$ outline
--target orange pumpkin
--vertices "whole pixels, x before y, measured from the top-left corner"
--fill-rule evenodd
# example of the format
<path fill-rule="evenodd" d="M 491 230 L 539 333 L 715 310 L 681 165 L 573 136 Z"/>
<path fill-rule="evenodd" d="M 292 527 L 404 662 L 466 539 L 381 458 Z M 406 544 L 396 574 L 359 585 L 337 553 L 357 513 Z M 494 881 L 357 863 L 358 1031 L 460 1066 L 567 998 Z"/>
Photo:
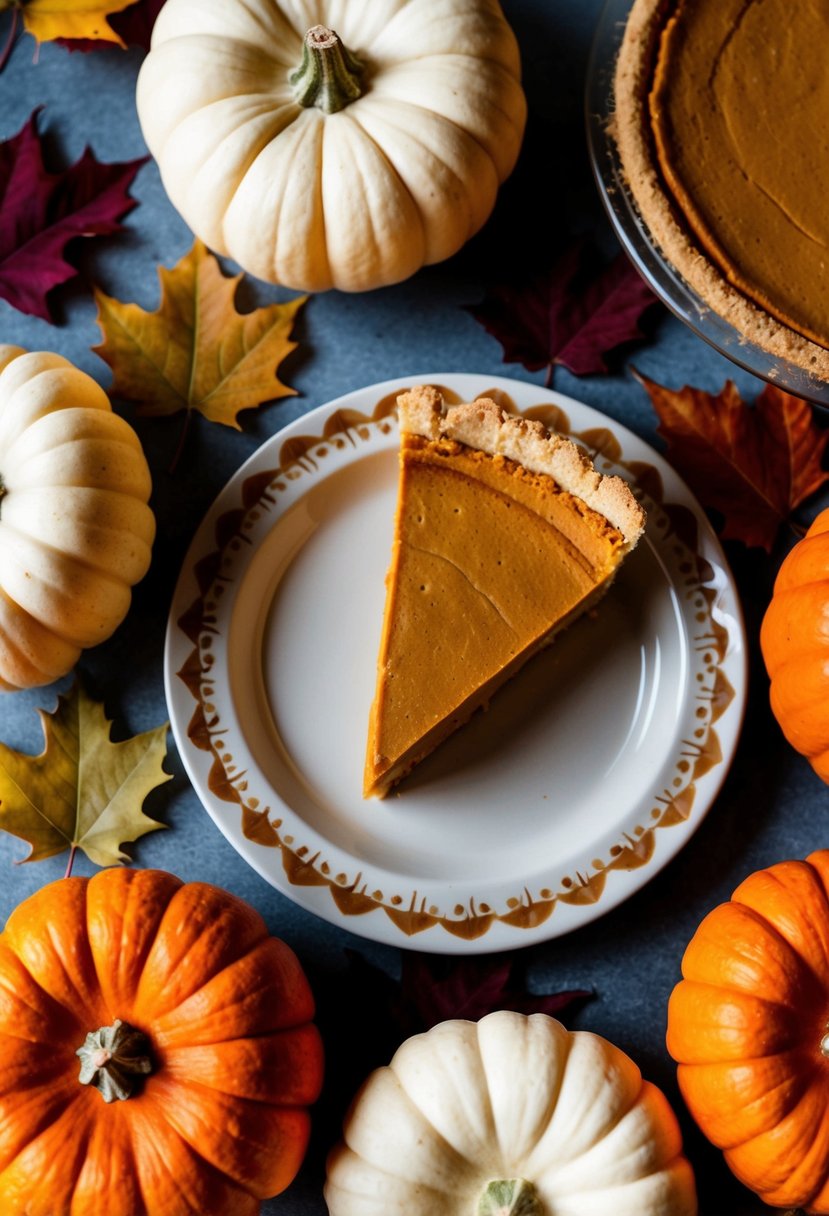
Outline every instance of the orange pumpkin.
<path fill-rule="evenodd" d="M 301 1165 L 309 1133 L 308 1106 L 321 1087 L 322 1053 L 309 986 L 295 955 L 284 943 L 269 935 L 263 919 L 242 900 L 202 882 L 185 884 L 165 872 L 110 869 L 87 879 L 75 877 L 54 882 L 19 905 L 0 936 L 0 1213 L 13 1216 L 254 1216 L 262 1200 L 286 1188 Z"/>
<path fill-rule="evenodd" d="M 790 744 L 808 759 L 820 777 L 829 784 L 829 509 L 825 509 L 815 520 L 802 540 L 795 545 L 782 564 L 775 583 L 774 592 L 761 627 L 761 648 L 771 683 L 770 693 L 772 710 Z"/>
<path fill-rule="evenodd" d="M 704 1134 L 722 1150 L 733 1173 L 770 1205 L 802 1208 L 811 1213 L 829 1214 L 829 849 L 801 861 L 784 862 L 754 873 L 735 890 L 732 900 L 718 907 L 703 920 L 687 949 L 682 964 L 683 979 L 676 987 L 669 1002 L 667 1046 L 679 1066 L 678 1079 L 685 1101 Z"/>

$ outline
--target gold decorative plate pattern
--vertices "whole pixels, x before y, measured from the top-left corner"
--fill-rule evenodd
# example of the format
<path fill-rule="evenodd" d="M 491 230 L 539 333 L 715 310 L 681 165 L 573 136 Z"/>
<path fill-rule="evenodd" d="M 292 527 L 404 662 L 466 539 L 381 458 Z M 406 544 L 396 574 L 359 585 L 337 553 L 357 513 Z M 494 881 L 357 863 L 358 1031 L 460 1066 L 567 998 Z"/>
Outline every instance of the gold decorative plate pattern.
<path fill-rule="evenodd" d="M 584 405 L 537 386 L 504 379 L 453 375 L 421 377 L 370 387 L 315 410 L 263 445 L 229 483 L 203 523 L 188 555 L 171 610 L 165 664 L 171 719 L 188 772 L 206 808 L 240 853 L 296 902 L 365 936 L 402 945 L 427 945 L 447 953 L 505 948 L 566 933 L 628 897 L 681 848 L 712 802 L 734 751 L 745 699 L 745 647 L 738 601 L 721 551 L 697 502 L 661 457 L 630 432 Z M 487 718 L 527 717 L 526 702 L 543 707 L 563 686 L 572 714 L 597 712 L 580 700 L 582 683 L 572 652 L 589 659 L 614 630 L 626 631 L 627 665 L 590 674 L 618 738 L 608 743 L 607 797 L 621 800 L 618 816 L 594 790 L 590 819 L 608 819 L 594 827 L 566 820 L 574 795 L 563 791 L 556 806 L 556 764 L 530 778 L 523 770 L 550 746 L 546 735 L 517 758 L 508 742 L 497 760 L 501 783 L 475 822 L 474 806 L 452 811 L 475 781 L 498 723 L 465 727 L 473 742 L 445 743 L 426 778 L 405 782 L 398 797 L 379 803 L 359 799 L 362 749 L 353 761 L 357 790 L 342 792 L 351 759 L 338 736 L 362 737 L 370 699 L 382 603 L 382 585 L 347 617 L 363 638 L 320 636 L 305 614 L 334 593 L 346 604 L 361 596 L 359 569 L 350 587 L 349 538 L 371 518 L 392 511 L 397 442 L 396 393 L 419 382 L 437 383 L 451 401 L 486 395 L 579 441 L 602 469 L 628 477 L 648 509 L 647 555 L 631 557 L 594 621 L 577 625 L 498 695 Z M 331 699 L 335 705 L 318 740 L 309 740 L 317 716 Z M 339 656 L 338 692 L 324 684 L 331 654 Z M 631 756 L 646 772 L 640 789 L 624 771 Z M 336 635 L 339 607 L 325 609 L 324 632 Z M 594 740 L 585 751 L 585 768 L 594 768 L 603 744 Z M 528 848 L 506 842 L 506 832 L 523 828 Z M 384 571 L 392 534 L 388 518 L 388 545 L 371 559 Z M 468 852 L 465 857 L 465 824 L 475 825 Z M 352 698 L 345 670 L 359 673 Z M 422 846 L 418 824 L 430 833 L 430 850 Z M 339 770 L 332 786 L 324 756 Z M 299 736 L 291 732 L 294 717 L 303 718 Z M 488 772 L 479 788 L 492 788 Z M 340 560 L 344 570 L 326 574 Z"/>

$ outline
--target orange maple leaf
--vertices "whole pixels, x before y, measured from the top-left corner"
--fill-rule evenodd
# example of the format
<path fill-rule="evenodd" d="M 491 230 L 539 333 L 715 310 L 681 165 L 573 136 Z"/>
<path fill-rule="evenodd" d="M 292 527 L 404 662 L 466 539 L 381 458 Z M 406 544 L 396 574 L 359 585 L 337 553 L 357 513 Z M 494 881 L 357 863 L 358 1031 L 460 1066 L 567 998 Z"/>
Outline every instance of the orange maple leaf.
<path fill-rule="evenodd" d="M 298 345 L 289 339 L 295 316 L 307 297 L 269 305 L 242 315 L 233 303 L 241 274 L 228 279 L 221 271 L 217 259 L 199 242 L 171 269 L 160 267 L 161 303 L 156 312 L 147 312 L 134 303 L 123 303 L 95 289 L 99 323 L 105 341 L 93 348 L 114 370 L 112 394 L 139 403 L 138 413 L 152 416 L 198 411 L 206 418 L 239 429 L 238 413 L 279 397 L 295 394 L 295 390 L 278 380 L 277 365 Z"/>
<path fill-rule="evenodd" d="M 124 42 L 107 21 L 107 17 L 128 7 L 137 0 L 27 0 L 22 10 L 22 18 L 25 29 L 35 37 L 38 42 L 52 41 L 59 38 L 96 40 L 114 42 L 123 47 Z M 7 4 L 0 4 L 3 9 Z"/>
<path fill-rule="evenodd" d="M 829 479 L 821 466 L 829 434 L 815 425 L 810 404 L 768 383 L 750 408 L 730 380 L 716 396 L 689 386 L 676 390 L 666 388 L 633 370 L 648 392 L 659 419 L 658 431 L 667 441 L 667 457 L 705 505 L 721 513 L 724 519 L 721 536 L 770 550 L 781 523 L 789 519 L 793 511 Z"/>

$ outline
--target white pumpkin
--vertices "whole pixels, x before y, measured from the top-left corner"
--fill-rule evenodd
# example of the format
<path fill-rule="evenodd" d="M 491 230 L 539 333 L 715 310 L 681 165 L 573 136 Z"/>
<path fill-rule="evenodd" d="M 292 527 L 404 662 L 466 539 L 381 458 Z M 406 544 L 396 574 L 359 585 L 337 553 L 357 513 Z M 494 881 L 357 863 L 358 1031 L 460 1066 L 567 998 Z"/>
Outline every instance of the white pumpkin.
<path fill-rule="evenodd" d="M 167 0 L 154 27 L 151 50 L 138 76 L 137 105 L 142 129 L 172 203 L 203 242 L 260 278 L 299 289 L 360 291 L 403 280 L 423 265 L 446 259 L 480 228 L 493 209 L 497 188 L 515 166 L 526 117 L 517 44 L 496 0 Z"/>
<path fill-rule="evenodd" d="M 344 1141 L 329 1157 L 325 1195 L 331 1216 L 690 1216 L 698 1211 L 692 1168 L 682 1154 L 678 1123 L 662 1092 L 646 1081 L 630 1058 L 603 1038 L 587 1032 L 570 1032 L 547 1015 L 496 1012 L 476 1023 L 450 1020 L 404 1042 L 389 1065 L 373 1073 L 357 1096 L 344 1124 Z"/>
<path fill-rule="evenodd" d="M 130 425 L 112 411 L 108 397 L 95 381 L 59 355 L 0 345 L 0 689 L 9 690 L 49 683 L 72 670 L 82 649 L 107 639 L 128 612 L 132 585 L 144 575 L 149 565 L 156 524 L 148 502 L 152 482 L 141 445 Z"/>

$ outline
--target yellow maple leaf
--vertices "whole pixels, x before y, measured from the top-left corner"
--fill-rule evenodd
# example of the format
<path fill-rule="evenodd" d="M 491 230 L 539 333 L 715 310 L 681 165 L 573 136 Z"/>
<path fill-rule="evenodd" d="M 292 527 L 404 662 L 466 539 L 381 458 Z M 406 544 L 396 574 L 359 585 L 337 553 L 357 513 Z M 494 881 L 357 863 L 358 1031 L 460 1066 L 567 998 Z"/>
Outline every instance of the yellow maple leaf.
<path fill-rule="evenodd" d="M 40 860 L 68 849 L 80 849 L 97 865 L 110 866 L 127 859 L 119 845 L 166 826 L 142 813 L 142 804 L 151 790 L 171 778 L 161 766 L 166 754 L 167 724 L 115 744 L 110 740 L 110 724 L 100 703 L 91 700 L 77 684 L 60 699 L 53 715 L 39 710 L 44 738 L 44 750 L 38 757 L 20 753 L 0 742 L 0 828 L 30 843 L 31 850 L 25 861 Z"/>
<path fill-rule="evenodd" d="M 206 418 L 239 429 L 238 412 L 279 397 L 295 394 L 295 390 L 282 383 L 275 374 L 280 363 L 298 344 L 289 339 L 295 316 L 307 297 L 262 307 L 243 315 L 237 311 L 234 301 L 241 275 L 226 278 L 215 258 L 198 239 L 191 250 L 171 270 L 160 266 L 161 302 L 157 312 L 148 312 L 131 303 L 123 303 L 95 289 L 103 343 L 93 348 L 114 370 L 113 394 L 139 403 L 138 413 L 155 416 L 197 410 Z"/>
<path fill-rule="evenodd" d="M 25 29 L 41 43 L 59 38 L 76 39 L 87 39 L 114 42 L 123 47 L 124 43 L 117 33 L 108 25 L 107 17 L 128 7 L 137 0 L 25 0 L 22 9 L 22 18 Z M 7 7 L 19 7 L 13 0 L 0 0 L 0 10 Z"/>

